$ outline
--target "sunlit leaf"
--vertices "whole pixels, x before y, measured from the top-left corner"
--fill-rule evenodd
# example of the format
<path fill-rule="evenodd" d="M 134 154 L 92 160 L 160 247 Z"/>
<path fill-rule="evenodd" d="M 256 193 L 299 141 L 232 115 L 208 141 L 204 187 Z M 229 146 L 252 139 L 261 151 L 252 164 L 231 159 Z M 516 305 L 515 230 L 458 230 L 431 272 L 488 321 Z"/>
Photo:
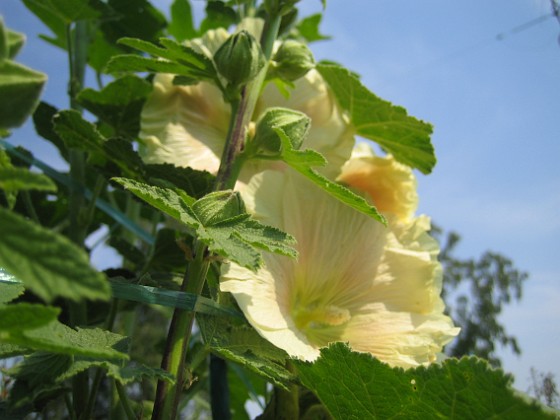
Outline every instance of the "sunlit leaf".
<path fill-rule="evenodd" d="M 31 222 L 14 213 L 0 208 L 0 229 L 2 236 L 0 243 L 0 266 L 23 282 L 25 286 L 39 296 L 47 301 L 51 301 L 57 297 L 64 297 L 76 301 L 80 301 L 84 299 L 107 299 L 111 296 L 108 283 L 103 275 L 90 266 L 88 257 L 86 253 L 64 237 Z"/>
<path fill-rule="evenodd" d="M 317 65 L 317 69 L 329 85 L 341 107 L 348 112 L 351 122 L 357 134 L 365 138 L 375 141 L 400 162 L 417 169 L 426 174 L 430 173 L 436 162 L 434 151 L 430 138 L 432 131 L 431 125 L 407 115 L 406 110 L 381 99 L 371 92 L 362 84 L 357 76 L 340 65 L 322 63 Z"/>
<path fill-rule="evenodd" d="M 321 350 L 321 357 L 314 363 L 293 360 L 294 365 L 304 385 L 315 393 L 335 418 L 405 418 L 425 419 L 429 418 L 468 419 L 555 418 L 547 415 L 537 403 L 529 403 L 517 396 L 510 387 L 512 379 L 499 370 L 493 370 L 486 361 L 477 358 L 449 359 L 440 364 L 405 370 L 398 368 L 392 368 L 376 359 L 369 354 L 353 352 L 342 342 Z"/>

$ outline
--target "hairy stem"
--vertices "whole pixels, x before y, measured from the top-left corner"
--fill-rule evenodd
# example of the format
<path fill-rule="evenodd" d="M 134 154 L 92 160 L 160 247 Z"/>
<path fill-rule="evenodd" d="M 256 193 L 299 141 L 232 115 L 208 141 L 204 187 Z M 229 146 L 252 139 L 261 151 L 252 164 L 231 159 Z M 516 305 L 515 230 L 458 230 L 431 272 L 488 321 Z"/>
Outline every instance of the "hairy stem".
<path fill-rule="evenodd" d="M 176 383 L 172 385 L 162 380 L 158 382 L 152 420 L 172 420 L 176 418 L 181 392 L 186 384 L 185 375 L 185 361 L 190 337 L 196 313 L 175 309 L 171 322 L 161 367 L 176 376 Z M 232 103 L 232 112 L 229 130 L 214 188 L 215 191 L 231 188 L 235 185 L 241 167 L 238 157 L 243 148 L 248 125 L 251 119 L 266 76 L 267 65 L 257 76 L 256 79 L 242 89 L 240 100 Z M 208 256 L 208 250 L 204 244 L 198 242 L 195 246 L 194 260 L 190 263 L 185 275 L 181 290 L 193 293 L 200 294 L 205 282 L 210 263 Z M 261 40 L 262 46 L 267 62 L 271 55 L 273 43 L 277 37 L 281 16 L 273 16 L 265 26 Z"/>

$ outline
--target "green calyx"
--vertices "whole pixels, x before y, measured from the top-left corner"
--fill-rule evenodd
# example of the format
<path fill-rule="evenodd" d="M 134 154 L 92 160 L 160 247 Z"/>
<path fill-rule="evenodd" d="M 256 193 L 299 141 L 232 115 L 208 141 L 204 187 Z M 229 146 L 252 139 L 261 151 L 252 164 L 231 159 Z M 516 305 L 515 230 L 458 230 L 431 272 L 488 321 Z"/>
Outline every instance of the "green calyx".
<path fill-rule="evenodd" d="M 249 147 L 260 155 L 272 156 L 281 155 L 282 143 L 277 131 L 279 128 L 287 135 L 291 142 L 294 149 L 299 149 L 310 128 L 311 120 L 308 116 L 301 112 L 289 109 L 279 108 L 270 108 L 265 111 L 257 123 L 255 135 Z"/>
<path fill-rule="evenodd" d="M 243 30 L 228 38 L 220 47 L 214 55 L 214 61 L 219 72 L 228 82 L 228 89 L 237 89 L 254 79 L 266 64 L 266 60 L 258 42 L 249 32 Z"/>
<path fill-rule="evenodd" d="M 310 70 L 315 67 L 315 61 L 311 50 L 303 43 L 293 40 L 285 40 L 282 44 L 273 57 L 271 65 L 269 69 L 269 77 L 277 77 L 284 80 L 290 81 L 294 81 L 304 76 Z"/>

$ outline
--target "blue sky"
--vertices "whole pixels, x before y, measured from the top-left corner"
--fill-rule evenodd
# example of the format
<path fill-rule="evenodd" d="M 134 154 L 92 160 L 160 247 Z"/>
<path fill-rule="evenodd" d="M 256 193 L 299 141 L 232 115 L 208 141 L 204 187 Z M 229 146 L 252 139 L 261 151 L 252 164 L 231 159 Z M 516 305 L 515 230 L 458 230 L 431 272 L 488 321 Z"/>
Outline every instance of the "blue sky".
<path fill-rule="evenodd" d="M 361 75 L 363 83 L 379 96 L 407 109 L 410 114 L 433 124 L 435 128 L 433 139 L 439 163 L 430 176 L 419 175 L 420 213 L 428 214 L 442 227 L 459 232 L 463 237 L 457 254 L 465 257 L 476 256 L 487 250 L 497 251 L 511 258 L 519 268 L 530 273 L 521 303 L 511 305 L 502 316 L 509 332 L 517 337 L 524 354 L 519 358 L 506 351 L 502 353 L 506 370 L 516 374 L 516 387 L 527 390 L 530 367 L 553 372 L 560 381 L 560 363 L 555 356 L 560 345 L 560 211 L 560 117 L 560 23 L 552 17 L 522 31 L 515 31 L 519 26 L 550 12 L 550 0 L 471 0 L 467 2 L 452 2 L 444 0 L 329 0 L 321 28 L 334 39 L 311 45 L 317 58 L 337 61 Z M 37 38 L 37 33 L 46 33 L 44 26 L 27 11 L 19 0 L 2 0 L 0 10 L 8 27 L 26 33 L 29 40 L 17 59 L 33 68 L 46 72 L 50 76 L 43 99 L 61 108 L 67 107 L 66 86 L 68 75 L 65 54 Z M 47 142 L 36 139 L 28 124 L 13 134 L 9 141 L 29 147 L 40 157 L 57 167 L 62 164 Z M 302 0 L 302 16 L 320 11 L 320 0 Z M 154 2 L 165 11 L 171 0 Z M 194 4 L 199 11 L 205 3 L 195 0 Z"/>

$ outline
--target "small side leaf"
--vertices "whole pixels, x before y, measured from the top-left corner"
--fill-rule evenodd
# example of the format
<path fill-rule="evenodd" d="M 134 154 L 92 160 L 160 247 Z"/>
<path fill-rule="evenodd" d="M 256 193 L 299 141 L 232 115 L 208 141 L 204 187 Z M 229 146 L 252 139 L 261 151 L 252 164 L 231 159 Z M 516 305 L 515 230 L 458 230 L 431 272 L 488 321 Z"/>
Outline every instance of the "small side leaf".
<path fill-rule="evenodd" d="M 282 150 L 281 159 L 292 168 L 304 176 L 333 197 L 356 210 L 377 220 L 386 225 L 386 219 L 379 213 L 375 207 L 371 205 L 364 199 L 338 183 L 332 181 L 320 174 L 311 167 L 316 166 L 324 166 L 326 162 L 322 155 L 315 151 L 307 149 L 303 151 L 295 150 L 289 137 L 280 129 L 275 129 L 282 142 Z"/>

